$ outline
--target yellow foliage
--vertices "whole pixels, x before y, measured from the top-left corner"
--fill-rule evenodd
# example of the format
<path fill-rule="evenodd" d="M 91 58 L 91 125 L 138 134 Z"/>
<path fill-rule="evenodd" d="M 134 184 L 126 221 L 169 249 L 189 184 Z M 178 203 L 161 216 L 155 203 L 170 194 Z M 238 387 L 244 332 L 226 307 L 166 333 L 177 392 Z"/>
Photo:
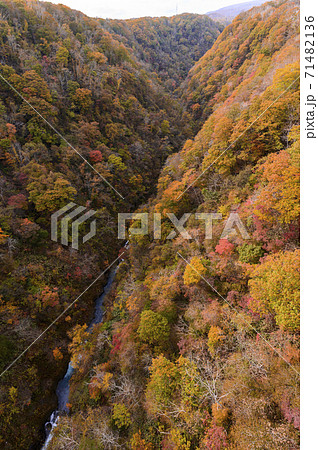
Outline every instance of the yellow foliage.
<path fill-rule="evenodd" d="M 222 330 L 220 327 L 216 326 L 211 326 L 211 327 L 208 334 L 208 346 L 211 354 L 214 355 L 216 346 L 223 337 L 222 334 Z"/>
<path fill-rule="evenodd" d="M 113 374 L 108 372 L 107 371 L 102 379 L 102 381 L 101 388 L 102 392 L 106 392 L 108 389 L 110 385 L 110 381 L 113 376 Z"/>
<path fill-rule="evenodd" d="M 185 436 L 183 436 L 181 432 L 178 429 L 174 428 L 171 431 L 171 437 L 172 441 L 175 446 L 174 448 L 177 450 L 190 450 L 191 444 L 191 442 L 187 440 Z"/>
<path fill-rule="evenodd" d="M 193 257 L 190 262 L 186 267 L 183 278 L 185 286 L 186 285 L 187 286 L 198 283 L 206 274 L 207 270 L 206 268 L 201 261 L 202 260 L 198 257 Z"/>
<path fill-rule="evenodd" d="M 292 146 L 289 150 L 283 150 L 278 153 L 268 155 L 265 162 L 258 167 L 257 172 L 263 185 L 254 204 L 254 213 L 261 219 L 274 223 L 278 220 L 279 222 L 288 224 L 299 217 L 300 213 L 300 180 L 299 157 L 299 130 L 297 137 L 294 129 L 292 137 L 296 139 Z"/>
<path fill-rule="evenodd" d="M 258 265 L 253 271 L 249 282 L 250 292 L 253 299 L 252 308 L 257 312 L 263 315 L 269 312 L 274 313 L 277 324 L 283 328 L 293 331 L 299 330 L 300 320 L 300 282 L 299 278 L 300 264 L 300 250 L 282 252 L 268 256 L 263 263 Z"/>
<path fill-rule="evenodd" d="M 71 361 L 74 368 L 79 368 L 82 363 L 86 360 L 87 355 L 85 355 L 85 348 L 84 344 L 88 337 L 89 337 L 89 333 L 87 331 L 87 325 L 76 325 L 70 334 L 72 341 L 69 346 L 69 350 L 71 354 Z"/>

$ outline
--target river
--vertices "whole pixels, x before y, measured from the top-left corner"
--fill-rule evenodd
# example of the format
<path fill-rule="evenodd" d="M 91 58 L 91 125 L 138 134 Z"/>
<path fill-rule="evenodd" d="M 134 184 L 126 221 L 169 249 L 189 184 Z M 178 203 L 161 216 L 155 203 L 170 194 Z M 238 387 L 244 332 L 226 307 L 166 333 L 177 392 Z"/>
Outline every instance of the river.
<path fill-rule="evenodd" d="M 75 370 L 69 361 L 67 370 L 63 378 L 59 382 L 57 386 L 56 393 L 58 401 L 58 409 L 52 412 L 49 421 L 45 425 L 46 439 L 44 445 L 42 446 L 42 450 L 46 450 L 53 436 L 53 431 L 58 422 L 59 416 L 62 413 L 68 414 L 68 408 L 67 406 L 69 398 L 70 384 L 70 380 Z M 113 267 L 110 271 L 107 283 L 104 287 L 102 294 L 95 300 L 94 316 L 89 325 L 87 331 L 89 332 L 92 330 L 93 326 L 102 322 L 104 313 L 103 306 L 104 300 L 111 288 L 116 273 L 117 267 Z"/>

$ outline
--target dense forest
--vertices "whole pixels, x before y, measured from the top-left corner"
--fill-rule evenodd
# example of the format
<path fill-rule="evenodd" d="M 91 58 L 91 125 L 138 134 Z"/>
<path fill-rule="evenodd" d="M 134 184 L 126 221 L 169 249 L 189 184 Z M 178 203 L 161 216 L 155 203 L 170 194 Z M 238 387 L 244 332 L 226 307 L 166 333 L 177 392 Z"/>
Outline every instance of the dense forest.
<path fill-rule="evenodd" d="M 147 18 L 124 21 L 93 19 L 61 5 L 32 1 L 0 0 L 0 372 L 0 443 L 7 449 L 39 448 L 44 436 L 44 423 L 56 406 L 55 388 L 70 359 L 75 370 L 71 383 L 68 415 L 61 415 L 48 449 L 260 449 L 299 449 L 299 3 L 292 1 L 269 2 L 239 15 L 225 28 L 205 16 L 186 14 L 169 18 Z M 117 258 L 124 241 L 117 240 L 117 213 L 138 211 L 162 216 L 162 236 L 131 235 L 105 306 L 104 320 L 88 334 L 87 323 L 93 312 L 94 301 L 107 279 L 107 272 L 46 332 L 47 327 Z M 50 216 L 69 201 L 97 210 L 98 234 L 78 250 L 50 241 Z M 190 237 L 167 238 L 174 228 L 166 213 L 180 217 L 185 213 L 193 213 L 184 226 Z M 212 239 L 205 239 L 205 222 L 196 220 L 194 213 L 222 214 L 222 220 L 214 220 Z M 238 214 L 250 238 L 246 240 L 236 227 L 224 235 L 224 226 L 233 213 Z M 30 348 L 10 368 L 10 364 L 31 344 Z"/>
<path fill-rule="evenodd" d="M 144 62 L 148 65 L 148 69 L 155 73 L 167 89 L 173 91 L 180 86 L 181 82 L 185 79 L 190 69 L 210 48 L 224 27 L 222 24 L 213 22 L 208 16 L 204 16 L 191 14 L 182 14 L 170 18 L 166 17 L 152 18 L 148 17 L 123 21 L 113 20 L 101 21 L 102 25 L 111 32 L 115 33 L 122 42 L 136 53 L 140 60 Z"/>

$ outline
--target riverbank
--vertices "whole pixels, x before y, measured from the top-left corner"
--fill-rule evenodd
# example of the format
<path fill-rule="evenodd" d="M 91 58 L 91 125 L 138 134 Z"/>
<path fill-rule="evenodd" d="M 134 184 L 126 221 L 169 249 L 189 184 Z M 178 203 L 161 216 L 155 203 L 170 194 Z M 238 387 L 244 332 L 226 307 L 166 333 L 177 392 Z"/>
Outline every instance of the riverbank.
<path fill-rule="evenodd" d="M 57 404 L 57 409 L 52 412 L 50 416 L 50 420 L 45 424 L 45 430 L 46 438 L 41 450 L 46 450 L 53 437 L 53 431 L 57 424 L 60 414 L 68 414 L 69 411 L 68 404 L 70 388 L 70 380 L 75 371 L 70 361 L 69 363 L 65 375 L 59 382 L 56 389 Z M 90 334 L 94 326 L 102 322 L 104 313 L 104 299 L 111 289 L 117 270 L 117 266 L 110 269 L 107 282 L 103 289 L 103 292 L 99 295 L 95 301 L 94 312 L 94 316 L 89 324 L 87 330 Z"/>

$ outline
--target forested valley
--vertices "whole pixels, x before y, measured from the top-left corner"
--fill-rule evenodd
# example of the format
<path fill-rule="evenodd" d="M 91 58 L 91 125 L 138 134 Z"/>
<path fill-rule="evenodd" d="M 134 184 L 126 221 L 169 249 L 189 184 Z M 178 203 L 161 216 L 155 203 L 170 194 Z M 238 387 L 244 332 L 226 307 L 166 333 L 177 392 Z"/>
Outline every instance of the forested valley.
<path fill-rule="evenodd" d="M 44 424 L 57 405 L 55 390 L 71 359 L 75 371 L 70 381 L 69 414 L 61 414 L 48 449 L 217 449 L 299 449 L 299 6 L 295 1 L 271 1 L 241 14 L 226 27 L 204 15 L 184 14 L 172 17 L 119 20 L 92 19 L 65 6 L 36 1 L 0 0 L 0 443 L 7 449 L 39 449 L 44 441 Z M 97 234 L 78 249 L 51 240 L 51 215 L 71 201 L 96 211 Z M 129 235 L 129 246 L 117 238 L 117 214 L 125 212 L 143 212 L 162 215 L 162 232 L 159 240 L 151 235 Z M 93 281 L 117 259 L 118 271 L 106 300 L 103 322 L 87 330 L 94 308 L 94 301 L 106 283 L 108 273 Z M 184 227 L 190 238 L 168 238 L 174 228 L 166 213 L 179 217 L 192 212 Z M 194 214 L 221 214 L 222 220 L 214 220 L 212 239 L 206 239 L 204 222 L 196 219 Z M 224 226 L 233 213 L 238 214 L 250 238 L 245 239 L 237 228 L 224 234 Z"/>

